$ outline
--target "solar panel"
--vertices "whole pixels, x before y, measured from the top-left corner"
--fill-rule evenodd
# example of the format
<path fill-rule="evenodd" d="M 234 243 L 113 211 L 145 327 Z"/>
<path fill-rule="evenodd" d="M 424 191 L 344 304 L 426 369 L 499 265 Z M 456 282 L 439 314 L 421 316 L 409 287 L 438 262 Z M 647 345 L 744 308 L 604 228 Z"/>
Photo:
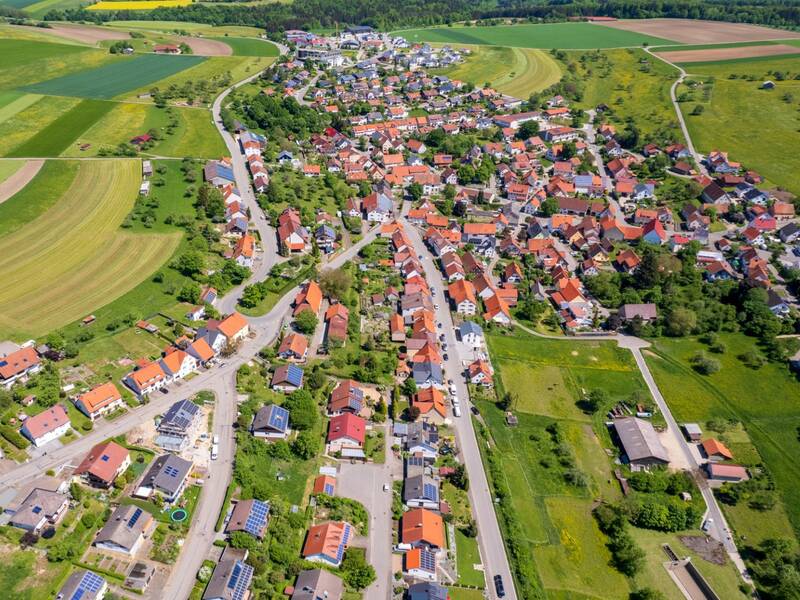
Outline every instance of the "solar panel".
<path fill-rule="evenodd" d="M 437 500 L 438 496 L 438 491 L 436 485 L 428 483 L 424 483 L 423 486 L 423 496 L 433 500 Z"/>
<path fill-rule="evenodd" d="M 176 477 L 178 473 L 178 471 L 175 467 L 169 466 L 167 466 L 164 470 L 165 474 L 171 477 Z"/>
<path fill-rule="evenodd" d="M 324 485 L 324 493 L 328 495 L 334 495 L 334 487 L 331 483 L 327 483 L 325 484 Z"/>
<path fill-rule="evenodd" d="M 90 593 L 94 594 L 102 588 L 105 582 L 101 577 L 92 572 L 88 571 L 84 573 L 84 574 L 76 590 L 71 597 L 70 600 L 81 600 L 85 593 Z"/>
<path fill-rule="evenodd" d="M 240 600 L 244 597 L 251 580 L 253 572 L 253 568 L 247 564 L 237 561 L 231 578 L 228 584 L 228 588 L 233 590 L 232 595 L 232 600 Z"/>
<path fill-rule="evenodd" d="M 110 458 L 109 456 L 104 454 L 104 455 L 101 456 L 101 461 L 106 462 L 108 462 Z"/>
<path fill-rule="evenodd" d="M 142 513 L 143 512 L 141 508 L 137 508 L 131 517 L 128 522 L 128 527 L 133 527 L 136 523 L 140 517 Z"/>
<path fill-rule="evenodd" d="M 34 506 L 34 507 L 32 510 L 33 513 L 38 515 L 42 510 L 43 509 L 39 506 Z"/>
<path fill-rule="evenodd" d="M 287 426 L 289 414 L 286 409 L 276 405 L 272 405 L 268 423 L 270 427 L 283 431 Z"/>
<path fill-rule="evenodd" d="M 241 573 L 242 569 L 241 563 L 237 562 L 234 566 L 232 573 L 227 585 L 228 589 L 234 589 L 237 583 Z"/>
<path fill-rule="evenodd" d="M 268 520 L 269 508 L 268 504 L 258 500 L 254 500 L 249 514 L 244 527 L 245 531 L 257 537 L 260 537 Z"/>
<path fill-rule="evenodd" d="M 420 555 L 421 563 L 421 567 L 425 570 L 432 572 L 435 572 L 435 556 L 432 552 L 422 549 Z"/>

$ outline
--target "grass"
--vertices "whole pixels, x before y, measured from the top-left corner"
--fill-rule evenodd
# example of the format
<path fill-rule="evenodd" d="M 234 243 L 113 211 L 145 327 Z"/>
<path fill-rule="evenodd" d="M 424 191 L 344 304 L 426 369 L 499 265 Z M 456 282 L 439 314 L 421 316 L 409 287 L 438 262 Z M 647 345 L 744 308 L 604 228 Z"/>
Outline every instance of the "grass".
<path fill-rule="evenodd" d="M 47 161 L 36 175 L 23 189 L 0 205 L 0 241 L 6 235 L 15 231 L 37 218 L 52 206 L 69 186 L 75 177 L 78 166 L 75 162 L 53 161 Z M 22 161 L 7 161 L 17 163 L 22 165 Z"/>
<path fill-rule="evenodd" d="M 259 37 L 264 30 L 255 27 L 226 25 L 220 26 L 214 26 L 209 24 L 178 21 L 168 21 L 121 20 L 108 23 L 109 27 L 128 29 L 135 29 L 174 32 L 184 31 L 193 34 L 212 36 L 222 36 Z"/>
<path fill-rule="evenodd" d="M 18 171 L 25 163 L 22 161 L 16 161 L 0 160 L 0 184 L 6 180 L 12 175 Z"/>
<path fill-rule="evenodd" d="M 775 78 L 767 73 L 775 70 L 796 72 L 800 70 L 800 58 L 777 59 L 768 56 L 772 60 L 729 63 L 716 65 L 694 64 L 687 67 L 692 79 L 708 82 L 712 79 L 710 96 L 698 91 L 689 92 L 689 99 L 682 105 L 690 133 L 696 146 L 703 153 L 717 148 L 729 152 L 732 159 L 743 163 L 746 168 L 756 170 L 770 182 L 798 194 L 800 187 L 795 176 L 800 167 L 800 158 L 794 150 L 800 143 L 797 100 L 800 95 L 800 80 L 779 81 L 775 90 L 760 90 L 761 81 Z M 701 116 L 689 114 L 696 104 L 705 107 Z M 743 79 L 729 79 L 730 75 L 754 77 L 755 81 Z M 793 101 L 785 99 L 787 94 L 794 97 Z M 724 126 L 735 121 L 736 127 Z M 755 104 L 759 110 L 751 110 Z"/>
<path fill-rule="evenodd" d="M 0 123 L 4 122 L 23 110 L 27 108 L 39 100 L 41 96 L 33 94 L 25 94 L 21 92 L 13 91 L 8 91 L 4 92 L 0 92 Z"/>
<path fill-rule="evenodd" d="M 80 103 L 79 99 L 73 98 L 29 95 L 38 99 L 27 107 L 0 123 L 0 156 L 6 156 L 35 136 L 40 131 L 44 130 Z"/>
<path fill-rule="evenodd" d="M 132 58 L 127 58 L 111 64 L 52 79 L 26 87 L 27 90 L 36 93 L 106 99 L 110 99 L 130 90 L 148 85 L 203 62 L 205 58 L 197 56 L 167 56 L 147 54 Z"/>
<path fill-rule="evenodd" d="M 138 10 L 145 11 L 161 7 L 172 8 L 187 6 L 191 4 L 191 0 L 103 0 L 89 6 L 87 10 L 100 11 L 133 10 L 134 11 Z"/>
<path fill-rule="evenodd" d="M 484 587 L 485 581 L 483 572 L 475 569 L 474 565 L 481 563 L 477 540 L 466 536 L 461 530 L 456 528 L 455 535 L 457 555 L 458 585 L 477 587 Z"/>
<path fill-rule="evenodd" d="M 114 107 L 113 103 L 99 100 L 87 99 L 82 101 L 25 142 L 16 147 L 8 156 L 15 157 L 41 157 L 58 156 L 84 131 L 105 115 Z"/>
<path fill-rule="evenodd" d="M 213 38 L 226 44 L 231 47 L 235 56 L 277 57 L 279 54 L 278 48 L 273 44 L 260 39 L 250 38 L 245 38 L 226 36 L 228 37 L 217 37 Z"/>
<path fill-rule="evenodd" d="M 454 44 L 498 45 L 527 48 L 541 48 L 584 49 L 640 46 L 645 43 L 652 45 L 677 43 L 669 40 L 621 30 L 585 23 L 555 23 L 545 24 L 503 25 L 480 27 L 467 27 L 461 26 L 406 30 L 397 33 L 411 42 L 436 42 Z"/>
<path fill-rule="evenodd" d="M 138 191 L 140 162 L 132 160 L 83 162 L 79 165 L 76 176 L 55 205 L 33 221 L 0 239 L 0 265 L 6 285 L 0 292 L 0 330 L 4 335 L 37 336 L 82 317 L 98 307 L 124 294 L 157 269 L 176 248 L 180 238 L 176 235 L 123 233 L 118 230 L 120 224 L 131 208 Z M 30 240 L 36 240 L 37 244 L 31 247 Z"/>
<path fill-rule="evenodd" d="M 648 364 L 658 385 L 678 422 L 694 422 L 705 423 L 712 419 L 732 419 L 741 423 L 770 473 L 783 500 L 783 506 L 794 529 L 795 537 L 800 529 L 800 472 L 795 459 L 800 448 L 797 432 L 800 425 L 800 406 L 787 400 L 800 397 L 800 385 L 784 364 L 768 363 L 756 372 L 746 367 L 736 357 L 755 348 L 755 341 L 741 334 L 721 334 L 720 339 L 728 350 L 723 354 L 714 356 L 721 366 L 719 373 L 708 376 L 699 376 L 687 364 L 692 355 L 706 347 L 693 339 L 659 339 L 653 347 L 655 354 L 647 355 Z M 766 514 L 751 512 L 749 518 L 759 523 L 766 520 Z M 757 402 L 754 397 L 754 384 L 758 386 Z M 790 530 L 784 530 L 784 536 L 790 536 Z M 746 526 L 746 519 L 739 519 Z"/>
<path fill-rule="evenodd" d="M 449 68 L 437 70 L 437 73 L 444 74 L 454 79 L 471 82 L 478 86 L 488 83 L 499 91 L 516 97 L 527 98 L 531 94 L 547 88 L 559 81 L 561 73 L 558 63 L 545 53 L 539 50 L 496 46 L 476 46 L 471 48 L 474 53 L 463 63 Z"/>

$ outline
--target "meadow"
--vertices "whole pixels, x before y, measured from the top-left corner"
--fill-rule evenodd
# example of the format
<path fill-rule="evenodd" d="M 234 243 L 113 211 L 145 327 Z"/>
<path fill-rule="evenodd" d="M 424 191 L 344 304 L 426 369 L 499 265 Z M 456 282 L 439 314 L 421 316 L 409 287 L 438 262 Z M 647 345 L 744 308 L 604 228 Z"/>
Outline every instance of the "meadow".
<path fill-rule="evenodd" d="M 86 4 L 85 0 L 30 0 L 20 0 L 28 3 L 24 8 L 25 12 L 29 14 L 33 18 L 41 19 L 47 12 L 53 10 L 63 10 L 73 8 L 77 8 L 82 5 Z"/>
<path fill-rule="evenodd" d="M 208 36 L 224 36 L 257 37 L 262 34 L 263 30 L 255 27 L 230 25 L 214 26 L 209 24 L 177 21 L 155 21 L 133 20 L 121 20 L 108 23 L 109 27 L 117 28 L 171 32 L 186 32 L 193 34 Z"/>
<path fill-rule="evenodd" d="M 527 98 L 531 94 L 545 89 L 558 82 L 561 77 L 561 70 L 557 62 L 541 50 L 495 46 L 472 46 L 473 54 L 466 59 L 464 63 L 451 67 L 434 71 L 462 81 L 470 82 L 477 86 L 481 86 L 485 83 L 503 93 L 520 98 Z"/>
<path fill-rule="evenodd" d="M 0 293 L 0 332 L 5 336 L 20 338 L 40 335 L 84 316 L 92 310 L 121 296 L 158 268 L 174 251 L 180 240 L 180 235 L 149 234 L 120 232 L 119 226 L 132 207 L 138 191 L 141 165 L 138 159 L 80 162 L 70 184 L 64 188 L 57 202 L 42 213 L 13 232 L 0 236 L 0 267 L 6 284 Z"/>
<path fill-rule="evenodd" d="M 45 129 L 80 103 L 81 99 L 64 97 L 46 96 L 34 96 L 37 101 L 4 120 L 0 120 L 0 156 L 6 156 L 19 146 L 25 143 L 39 132 Z"/>
<path fill-rule="evenodd" d="M 279 55 L 278 47 L 272 43 L 259 39 L 227 36 L 225 37 L 218 37 L 210 38 L 224 43 L 232 48 L 234 56 L 276 57 Z"/>
<path fill-rule="evenodd" d="M 800 157 L 796 151 L 800 144 L 800 122 L 798 118 L 797 101 L 800 96 L 800 81 L 792 79 L 800 70 L 800 58 L 792 57 L 779 58 L 765 56 L 765 60 L 729 61 L 723 63 L 687 65 L 691 80 L 711 83 L 711 91 L 709 97 L 699 90 L 692 92 L 682 87 L 681 92 L 688 92 L 682 107 L 693 142 L 701 152 L 719 149 L 729 152 L 731 159 L 741 162 L 749 169 L 755 169 L 770 182 L 800 195 L 800 187 L 796 175 L 800 168 Z M 760 84 L 767 79 L 775 79 L 768 73 L 777 71 L 792 73 L 785 81 L 778 81 L 775 90 L 760 90 Z M 696 105 L 704 107 L 701 115 L 690 115 Z M 752 110 L 755 104 L 759 110 Z"/>
<path fill-rule="evenodd" d="M 11 157 L 46 157 L 57 156 L 67 149 L 70 145 L 81 133 L 106 114 L 114 107 L 114 103 L 99 100 L 87 99 L 82 101 L 45 127 L 39 130 L 30 138 L 16 147 L 7 155 Z"/>
<path fill-rule="evenodd" d="M 406 30 L 394 32 L 412 42 L 436 42 L 454 44 L 494 45 L 527 48 L 591 49 L 598 48 L 614 48 L 640 46 L 644 44 L 655 45 L 676 43 L 669 40 L 605 27 L 586 23 L 554 23 L 542 24 L 505 25 L 472 27 L 458 26 Z"/>
<path fill-rule="evenodd" d="M 19 170 L 25 163 L 22 161 L 0 160 L 0 184 L 4 181 Z"/>
<path fill-rule="evenodd" d="M 125 58 L 115 63 L 52 79 L 25 87 L 27 91 L 44 94 L 105 99 L 110 99 L 135 88 L 143 87 L 197 65 L 205 60 L 203 57 L 191 56 L 165 56 L 150 54 L 131 58 Z"/>
<path fill-rule="evenodd" d="M 0 124 L 38 101 L 41 97 L 40 95 L 30 94 L 13 90 L 0 92 Z"/>
<path fill-rule="evenodd" d="M 66 43 L 57 43 L 19 39 L 0 39 L 0 90 L 13 89 L 19 87 L 21 83 L 32 84 L 55 77 L 59 77 L 105 64 L 112 64 L 120 60 L 105 51 Z"/>

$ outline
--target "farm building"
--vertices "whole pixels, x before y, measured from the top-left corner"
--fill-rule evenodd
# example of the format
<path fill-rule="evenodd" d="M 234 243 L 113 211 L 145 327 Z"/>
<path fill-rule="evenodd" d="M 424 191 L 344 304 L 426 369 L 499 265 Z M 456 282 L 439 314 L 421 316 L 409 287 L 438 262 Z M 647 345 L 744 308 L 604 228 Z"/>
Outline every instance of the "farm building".
<path fill-rule="evenodd" d="M 626 417 L 614 420 L 613 424 L 618 437 L 629 463 L 633 466 L 645 467 L 653 465 L 665 465 L 669 463 L 669 457 L 655 430 L 650 422 L 636 417 Z"/>

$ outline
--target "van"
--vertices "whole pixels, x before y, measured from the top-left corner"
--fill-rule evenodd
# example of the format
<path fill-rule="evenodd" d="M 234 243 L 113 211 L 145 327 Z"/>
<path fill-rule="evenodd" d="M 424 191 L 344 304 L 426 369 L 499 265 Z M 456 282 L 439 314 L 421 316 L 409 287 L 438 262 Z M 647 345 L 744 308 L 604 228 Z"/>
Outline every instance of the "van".
<path fill-rule="evenodd" d="M 460 417 L 461 416 L 460 405 L 458 404 L 453 404 L 453 412 L 456 417 Z"/>
<path fill-rule="evenodd" d="M 211 450 L 211 460 L 217 460 L 218 456 L 218 443 L 217 445 L 216 443 L 212 445 Z"/>
<path fill-rule="evenodd" d="M 219 438 L 217 434 L 216 433 L 213 437 L 212 442 L 213 445 L 218 445 L 219 443 Z"/>

